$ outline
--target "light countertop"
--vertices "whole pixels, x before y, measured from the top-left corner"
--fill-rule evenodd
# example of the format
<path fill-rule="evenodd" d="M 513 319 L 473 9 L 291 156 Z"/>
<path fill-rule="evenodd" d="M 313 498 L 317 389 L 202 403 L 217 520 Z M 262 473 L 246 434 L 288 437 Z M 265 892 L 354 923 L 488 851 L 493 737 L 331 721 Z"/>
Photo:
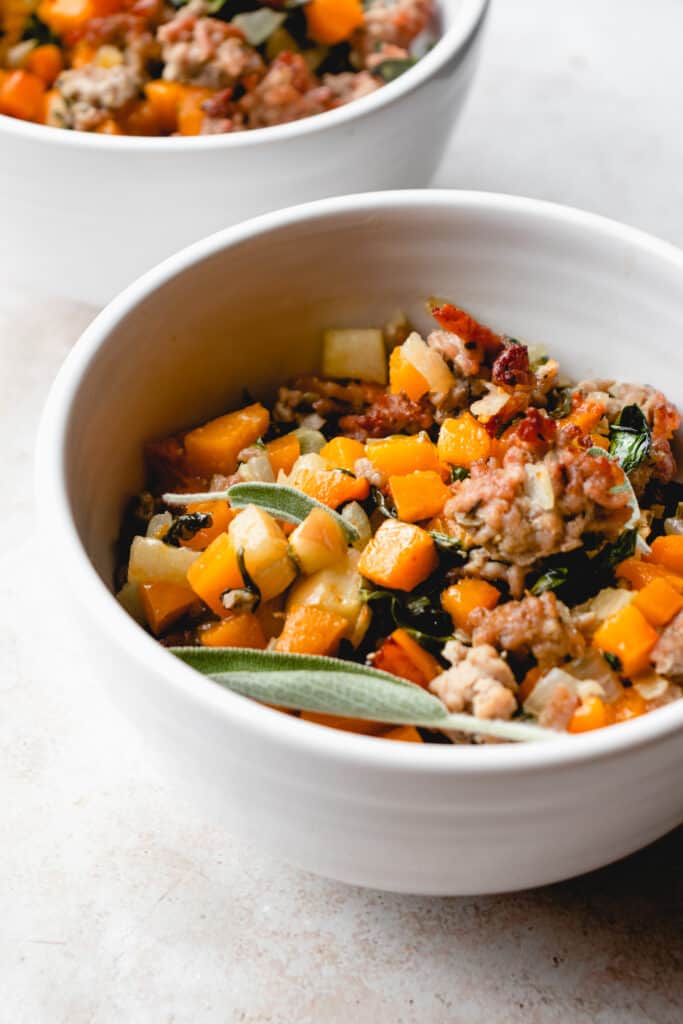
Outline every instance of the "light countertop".
<path fill-rule="evenodd" d="M 0 416 L 4 489 L 0 539 L 0 908 L 0 1022 L 10 1024 L 348 1024 L 678 1024 L 683 1014 L 683 829 L 616 866 L 561 885 L 510 896 L 445 900 L 384 895 L 326 882 L 284 865 L 213 827 L 179 800 L 148 763 L 143 742 L 78 674 L 77 632 L 60 618 L 58 595 L 47 598 L 32 533 L 31 455 L 38 412 L 57 366 L 93 313 L 89 308 L 5 289 L 0 282 Z M 677 0 L 496 0 L 481 69 L 437 184 L 536 195 L 614 216 L 683 245 L 683 136 L 681 132 L 683 5 Z"/>

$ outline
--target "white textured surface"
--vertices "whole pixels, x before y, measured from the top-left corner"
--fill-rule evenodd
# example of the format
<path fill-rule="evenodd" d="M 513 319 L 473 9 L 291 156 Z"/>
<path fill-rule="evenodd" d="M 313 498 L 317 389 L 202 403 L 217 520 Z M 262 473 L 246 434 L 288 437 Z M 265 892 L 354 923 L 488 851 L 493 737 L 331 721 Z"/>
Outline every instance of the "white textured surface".
<path fill-rule="evenodd" d="M 86 308 L 0 291 L 0 427 L 3 439 L 3 504 L 0 543 L 0 877 L 3 881 L 0 929 L 0 1020 L 20 1024 L 114 1022 L 244 1022 L 248 1024 L 316 1024 L 320 1022 L 474 1024 L 495 1021 L 530 1024 L 678 1022 L 683 996 L 681 859 L 683 831 L 614 867 L 563 885 L 518 896 L 439 900 L 386 896 L 338 886 L 291 870 L 211 827 L 178 801 L 146 763 L 144 745 L 66 664 L 79 664 L 71 627 L 60 618 L 59 599 L 43 588 L 31 538 L 30 455 L 37 412 L 57 365 L 92 313 Z M 676 0 L 573 0 L 498 0 L 491 22 L 484 61 L 470 104 L 437 183 L 533 194 L 582 206 L 632 222 L 683 245 L 683 212 L 679 203 L 683 145 L 678 127 L 683 80 L 679 51 L 683 28 L 683 6 Z"/>

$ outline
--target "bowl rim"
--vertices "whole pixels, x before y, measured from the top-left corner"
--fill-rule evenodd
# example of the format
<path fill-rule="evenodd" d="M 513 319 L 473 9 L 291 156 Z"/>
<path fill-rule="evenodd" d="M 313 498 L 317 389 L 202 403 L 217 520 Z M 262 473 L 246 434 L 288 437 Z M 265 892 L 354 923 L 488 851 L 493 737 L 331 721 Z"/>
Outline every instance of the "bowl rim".
<path fill-rule="evenodd" d="M 454 21 L 433 47 L 411 68 L 398 78 L 372 93 L 332 110 L 283 124 L 240 132 L 186 137 L 152 137 L 120 136 L 72 131 L 25 121 L 0 114 L 0 132 L 30 141 L 44 141 L 46 145 L 54 145 L 99 150 L 110 152 L 112 147 L 117 151 L 148 152 L 182 152 L 190 149 L 209 150 L 262 145 L 295 139 L 361 119 L 397 102 L 431 78 L 437 76 L 445 65 L 467 49 L 483 24 L 491 0 L 459 0 Z"/>
<path fill-rule="evenodd" d="M 222 230 L 179 251 L 132 283 L 100 312 L 82 334 L 64 362 L 50 390 L 39 425 L 35 464 L 35 494 L 41 531 L 51 546 L 58 573 L 112 644 L 121 647 L 148 672 L 160 677 L 183 698 L 239 728 L 249 729 L 256 739 L 274 739 L 282 746 L 350 764 L 438 775 L 450 773 L 476 775 L 515 771 L 521 773 L 606 758 L 654 744 L 672 733 L 683 732 L 683 699 L 634 720 L 578 736 L 561 735 L 551 742 L 470 746 L 376 742 L 375 738 L 334 730 L 285 715 L 219 687 L 174 657 L 125 612 L 94 568 L 77 533 L 66 487 L 66 458 L 72 406 L 92 362 L 106 345 L 111 329 L 121 323 L 152 292 L 199 262 L 246 240 L 306 222 L 338 216 L 446 207 L 492 215 L 515 216 L 548 223 L 558 230 L 577 229 L 620 246 L 634 246 L 670 264 L 683 276 L 683 251 L 647 233 L 599 215 L 537 199 L 495 193 L 447 190 L 408 190 L 350 195 L 319 200 L 269 213 Z"/>

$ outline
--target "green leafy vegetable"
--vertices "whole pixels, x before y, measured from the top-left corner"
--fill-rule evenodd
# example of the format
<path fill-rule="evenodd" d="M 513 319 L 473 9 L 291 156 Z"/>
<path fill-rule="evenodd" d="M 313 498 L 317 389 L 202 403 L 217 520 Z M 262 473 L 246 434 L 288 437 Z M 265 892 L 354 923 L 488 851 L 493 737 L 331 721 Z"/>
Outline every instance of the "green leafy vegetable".
<path fill-rule="evenodd" d="M 570 571 L 568 566 L 559 566 L 549 569 L 540 575 L 531 588 L 531 594 L 538 595 L 547 591 L 556 590 L 560 588 L 566 584 L 569 578 Z"/>
<path fill-rule="evenodd" d="M 346 537 L 352 542 L 358 539 L 358 532 L 347 520 L 330 508 L 291 486 L 282 484 L 253 481 L 236 484 L 224 491 L 206 492 L 191 494 L 165 493 L 161 499 L 169 506 L 220 500 L 227 500 L 234 509 L 241 509 L 251 504 L 262 508 L 276 518 L 297 524 L 303 521 L 314 508 L 321 508 L 336 520 L 343 530 Z"/>
<path fill-rule="evenodd" d="M 277 706 L 396 724 L 408 724 L 441 729 L 451 729 L 471 734 L 488 735 L 515 741 L 557 739 L 557 733 L 523 722 L 478 719 L 468 714 L 451 714 L 438 699 L 419 686 L 389 674 L 338 659 L 231 648 L 181 648 L 171 649 L 183 661 L 231 691 Z"/>
<path fill-rule="evenodd" d="M 603 652 L 603 656 L 613 671 L 620 673 L 623 671 L 623 667 L 621 661 L 618 656 L 613 654 L 609 652 Z"/>
<path fill-rule="evenodd" d="M 163 538 L 163 542 L 170 546 L 179 547 L 181 541 L 189 541 L 199 530 L 211 527 L 213 520 L 211 514 L 196 512 L 194 513 L 187 513 L 177 516 Z"/>
<path fill-rule="evenodd" d="M 373 606 L 373 619 L 370 637 L 385 636 L 397 628 L 404 628 L 419 642 L 433 653 L 439 654 L 443 646 L 453 635 L 452 622 L 449 615 L 442 610 L 438 596 L 428 590 L 418 589 L 409 594 L 383 589 L 365 589 L 362 593 L 365 601 Z"/>
<path fill-rule="evenodd" d="M 388 58 L 382 61 L 374 67 L 372 73 L 381 78 L 386 83 L 392 82 L 416 64 L 415 58 Z"/>
<path fill-rule="evenodd" d="M 370 494 L 375 507 L 385 518 L 397 518 L 397 512 L 390 498 L 382 492 L 382 490 L 374 485 L 371 485 Z"/>
<path fill-rule="evenodd" d="M 234 26 L 242 31 L 250 45 L 256 47 L 262 44 L 283 24 L 287 16 L 284 12 L 278 12 L 268 7 L 261 7 L 256 10 L 238 14 L 229 22 Z"/>
<path fill-rule="evenodd" d="M 22 41 L 35 40 L 37 44 L 42 45 L 50 44 L 57 45 L 61 45 L 60 39 L 55 35 L 44 21 L 36 14 L 32 12 L 26 20 L 24 29 L 22 35 Z"/>
<path fill-rule="evenodd" d="M 466 467 L 462 467 L 450 466 L 451 478 L 451 482 L 462 481 L 470 476 L 470 470 Z"/>
<path fill-rule="evenodd" d="M 456 552 L 464 554 L 464 550 L 460 541 L 456 538 L 438 531 L 428 531 L 438 548 L 444 551 Z"/>
<path fill-rule="evenodd" d="M 640 407 L 634 404 L 624 407 L 618 419 L 610 428 L 610 442 L 609 453 L 627 474 L 633 471 L 646 459 L 651 447 L 651 433 L 646 419 Z"/>
<path fill-rule="evenodd" d="M 237 612 L 253 611 L 257 609 L 261 601 L 261 590 L 254 582 L 247 569 L 244 549 L 241 545 L 236 552 L 238 566 L 243 580 L 243 587 L 224 591 L 221 595 L 221 601 L 226 609 Z"/>

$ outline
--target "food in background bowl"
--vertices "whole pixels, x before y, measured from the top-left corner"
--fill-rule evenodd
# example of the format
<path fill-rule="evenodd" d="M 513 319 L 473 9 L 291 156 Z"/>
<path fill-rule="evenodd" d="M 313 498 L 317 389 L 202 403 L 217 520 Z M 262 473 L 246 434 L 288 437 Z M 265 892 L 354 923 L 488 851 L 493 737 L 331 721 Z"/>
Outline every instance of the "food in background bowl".
<path fill-rule="evenodd" d="M 330 330 L 324 336 L 320 376 L 300 377 L 281 387 L 271 411 L 255 401 L 185 433 L 147 445 L 148 490 L 134 501 L 121 540 L 120 599 L 153 633 L 190 663 L 239 691 L 299 710 L 306 719 L 368 734 L 418 742 L 486 736 L 514 739 L 548 738 L 555 731 L 582 733 L 631 719 L 680 698 L 683 673 L 683 503 L 671 443 L 682 417 L 662 393 L 650 387 L 603 380 L 565 381 L 557 362 L 541 351 L 489 329 L 449 302 L 429 300 L 435 327 L 424 340 L 400 314 L 385 328 Z M 346 687 L 367 688 L 357 707 Z M 249 657 L 243 649 L 276 652 Z M 279 689 L 266 689 L 272 672 Z"/>
<path fill-rule="evenodd" d="M 0 43 L 0 114 L 79 131 L 142 136 L 220 134 L 282 124 L 327 111 L 371 93 L 409 69 L 416 61 L 415 40 L 425 43 L 435 12 L 434 0 L 372 0 L 365 6 L 358 0 L 274 0 L 269 4 L 254 0 L 104 0 L 43 0 L 36 4 L 7 0 L 1 19 L 5 34 Z"/>

